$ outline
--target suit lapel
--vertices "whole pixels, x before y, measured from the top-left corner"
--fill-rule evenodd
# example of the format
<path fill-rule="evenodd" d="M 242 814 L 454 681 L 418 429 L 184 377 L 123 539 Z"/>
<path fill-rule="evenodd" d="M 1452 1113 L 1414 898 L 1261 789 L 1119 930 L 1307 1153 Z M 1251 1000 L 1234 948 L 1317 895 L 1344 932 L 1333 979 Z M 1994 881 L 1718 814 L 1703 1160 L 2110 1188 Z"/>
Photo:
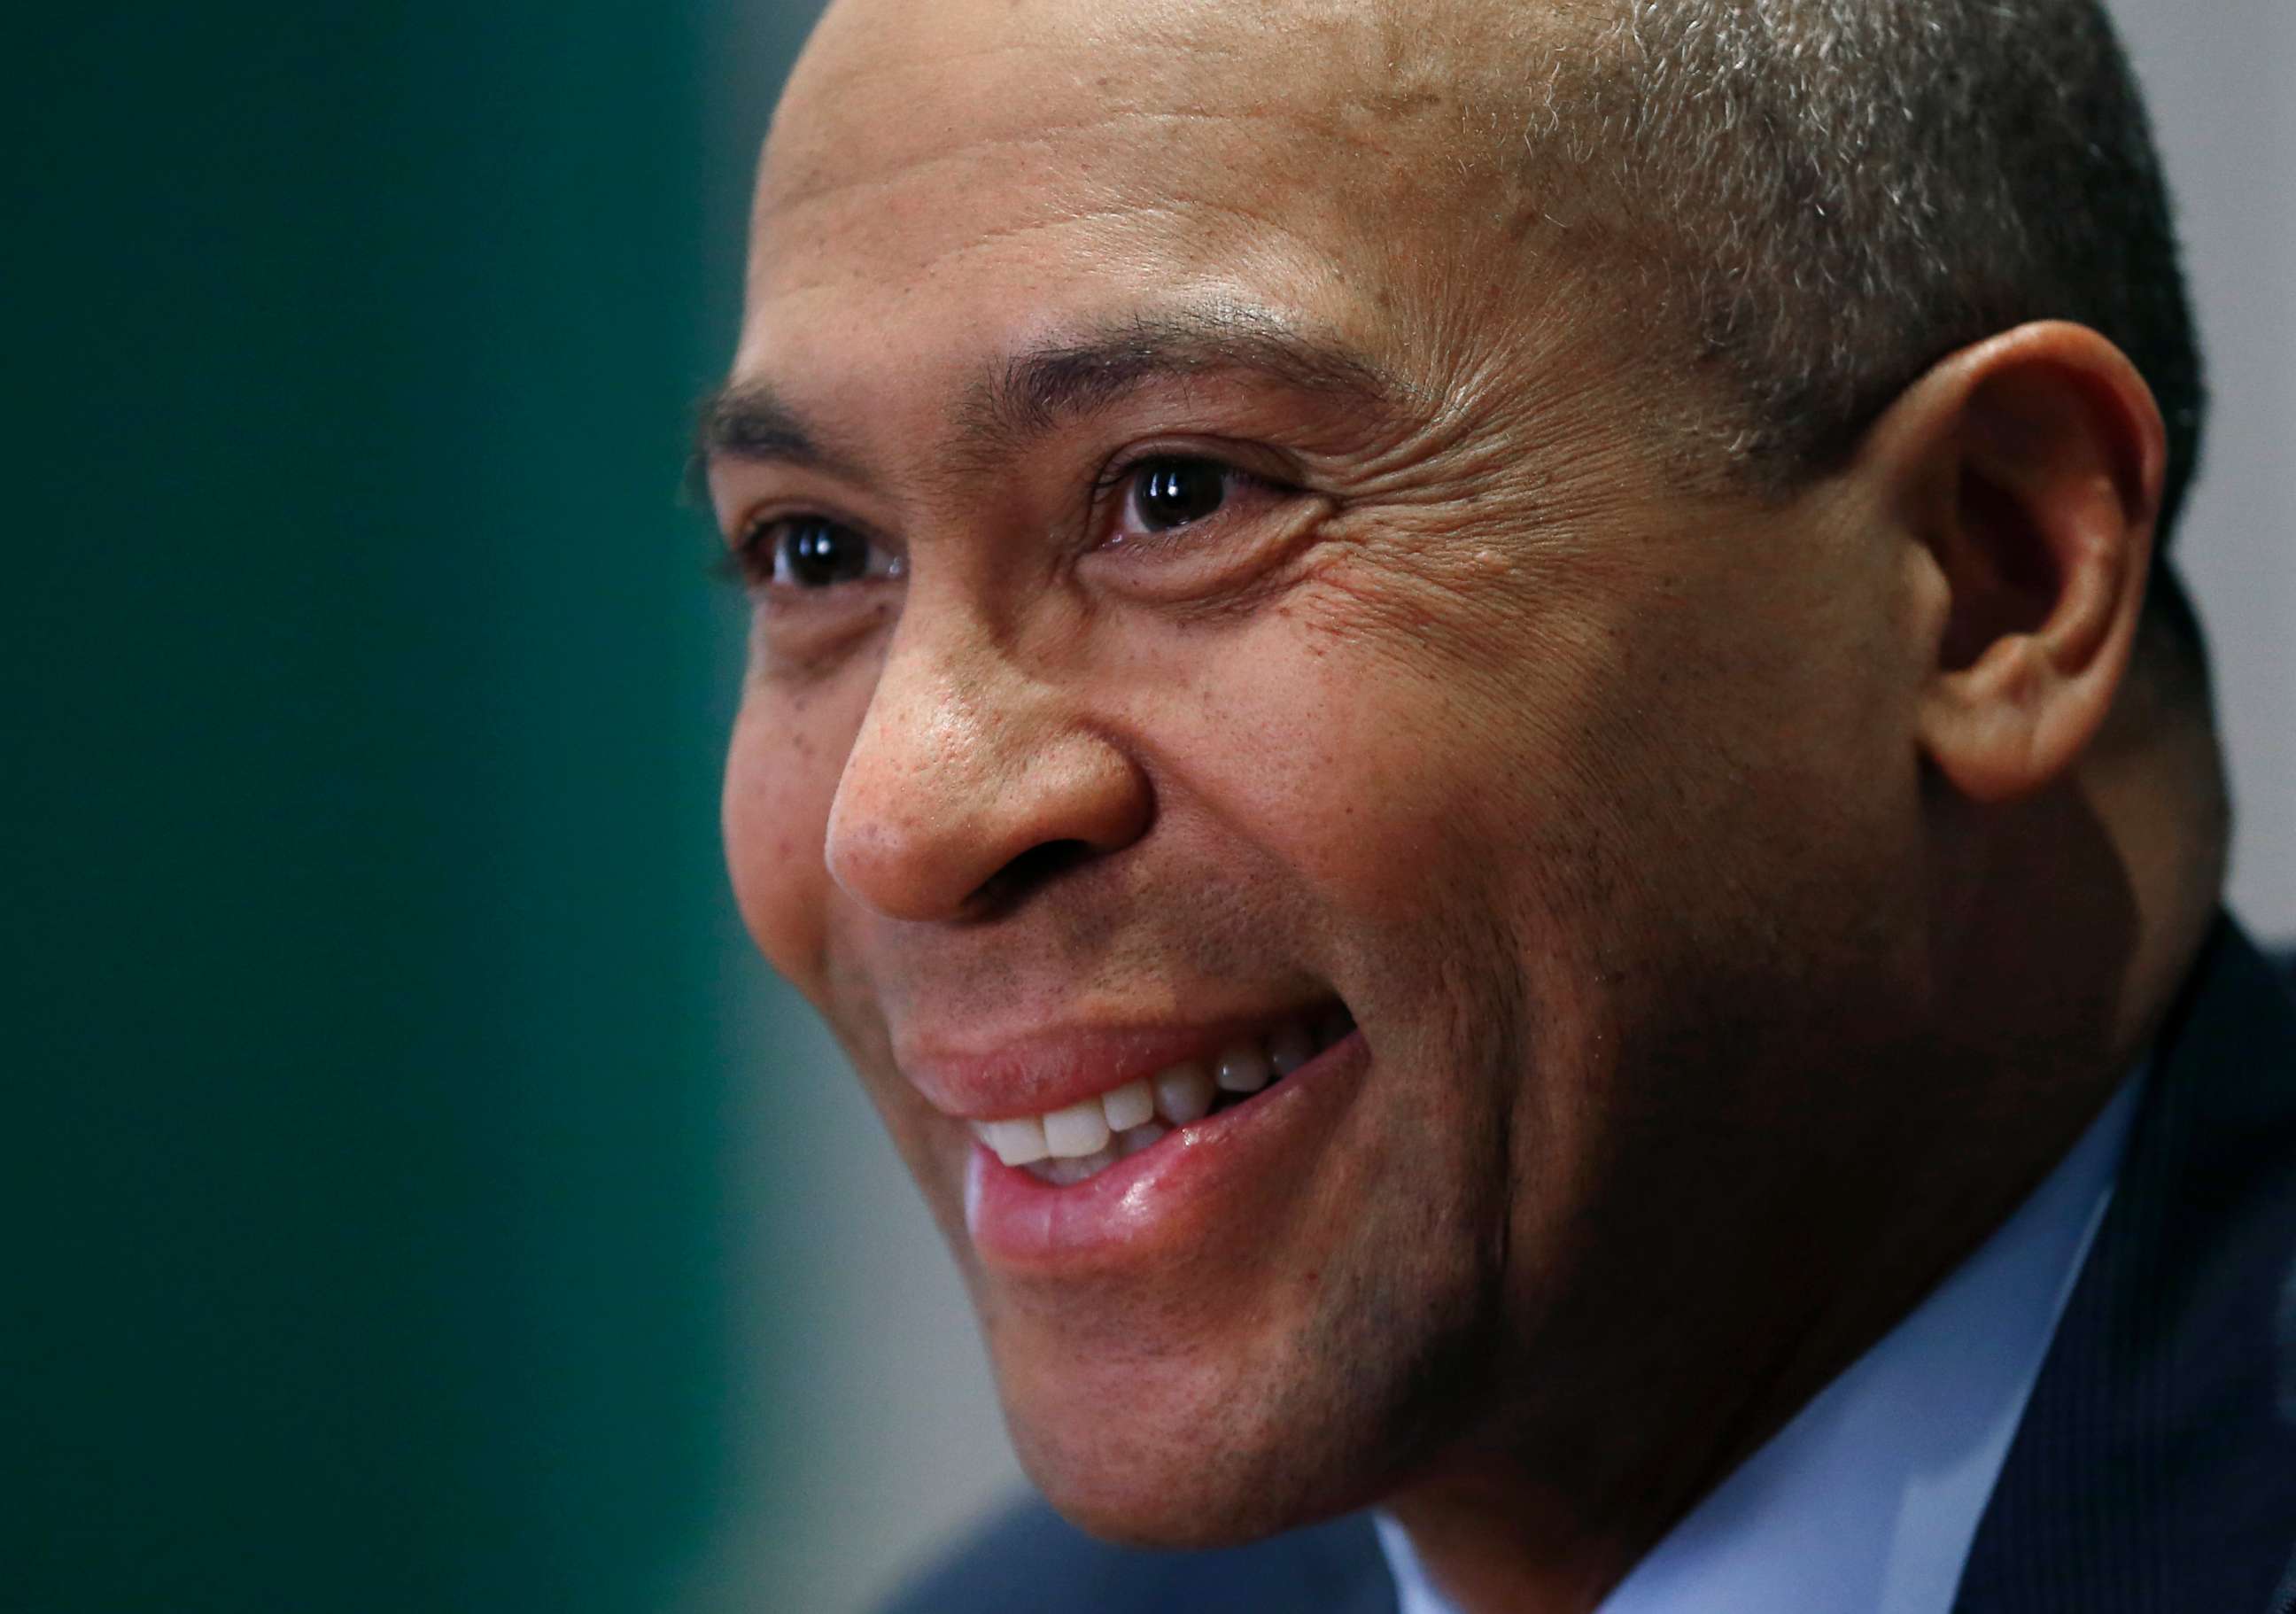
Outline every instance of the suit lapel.
<path fill-rule="evenodd" d="M 2296 1544 L 2296 1006 L 2266 960 L 2229 920 L 2221 920 L 2163 1036 L 2109 1214 L 2069 1303 L 1978 1532 L 1955 1605 L 1956 1614 L 2266 1614 Z"/>

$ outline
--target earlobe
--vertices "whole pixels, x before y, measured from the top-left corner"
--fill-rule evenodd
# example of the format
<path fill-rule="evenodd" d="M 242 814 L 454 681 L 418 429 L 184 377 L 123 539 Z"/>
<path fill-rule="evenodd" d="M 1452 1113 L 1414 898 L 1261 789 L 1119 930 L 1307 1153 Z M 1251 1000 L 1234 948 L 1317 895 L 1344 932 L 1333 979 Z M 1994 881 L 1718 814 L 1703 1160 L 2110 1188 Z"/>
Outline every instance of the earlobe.
<path fill-rule="evenodd" d="M 1891 443 L 1912 520 L 1945 594 L 1918 709 L 1919 743 L 1942 774 L 1966 797 L 1988 803 L 2037 792 L 2071 769 L 2103 725 L 2125 673 L 2144 590 L 2165 467 L 2165 431 L 2149 389 L 2118 348 L 2088 328 L 2049 322 L 2024 326 L 1949 357 L 1904 395 L 1875 430 Z"/>

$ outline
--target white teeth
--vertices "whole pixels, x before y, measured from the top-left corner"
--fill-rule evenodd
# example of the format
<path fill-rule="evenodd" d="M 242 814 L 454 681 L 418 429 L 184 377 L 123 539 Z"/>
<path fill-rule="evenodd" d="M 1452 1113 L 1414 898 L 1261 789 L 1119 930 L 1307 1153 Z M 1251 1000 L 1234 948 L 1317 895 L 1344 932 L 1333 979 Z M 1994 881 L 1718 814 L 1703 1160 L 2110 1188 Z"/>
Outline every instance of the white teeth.
<path fill-rule="evenodd" d="M 1214 1084 L 1211 1076 L 1197 1061 L 1188 1061 L 1162 1069 L 1152 1081 L 1156 1112 L 1174 1126 L 1186 1125 L 1208 1115 L 1214 1101 Z"/>
<path fill-rule="evenodd" d="M 1315 1047 L 1306 1030 L 1295 1022 L 1281 1028 L 1268 1038 L 1268 1062 L 1277 1076 L 1286 1076 L 1313 1057 Z"/>
<path fill-rule="evenodd" d="M 1147 1081 L 1137 1080 L 1103 1094 L 1101 1101 L 1109 1130 L 1119 1133 L 1143 1126 L 1153 1118 L 1155 1111 L 1154 1096 Z"/>
<path fill-rule="evenodd" d="M 975 1133 L 1006 1166 L 1021 1166 L 1044 1159 L 1049 1151 L 1043 1123 L 1035 1117 L 974 1123 Z"/>
<path fill-rule="evenodd" d="M 1091 1155 L 1106 1147 L 1111 1132 L 1101 1101 L 1096 1096 L 1046 1114 L 1042 1118 L 1046 1143 L 1050 1155 L 1066 1159 Z"/>
<path fill-rule="evenodd" d="M 1251 1094 L 1265 1086 L 1270 1078 L 1271 1064 L 1254 1045 L 1239 1044 L 1223 1050 L 1218 1058 L 1215 1073 L 1215 1083 L 1219 1089 L 1235 1094 Z"/>
<path fill-rule="evenodd" d="M 1210 1116 L 1221 1094 L 1248 1096 L 1294 1070 L 1355 1031 L 1354 1022 L 1344 1008 L 1334 1005 L 1312 1017 L 1281 1025 L 1264 1039 L 1241 1041 L 1221 1050 L 1213 1061 L 1189 1060 L 1169 1067 L 1146 1080 L 1137 1080 L 1040 1116 L 973 1123 L 977 1136 L 1008 1166 L 1027 1167 L 1042 1181 L 1058 1185 L 1071 1184 L 1157 1143 L 1174 1129 Z"/>

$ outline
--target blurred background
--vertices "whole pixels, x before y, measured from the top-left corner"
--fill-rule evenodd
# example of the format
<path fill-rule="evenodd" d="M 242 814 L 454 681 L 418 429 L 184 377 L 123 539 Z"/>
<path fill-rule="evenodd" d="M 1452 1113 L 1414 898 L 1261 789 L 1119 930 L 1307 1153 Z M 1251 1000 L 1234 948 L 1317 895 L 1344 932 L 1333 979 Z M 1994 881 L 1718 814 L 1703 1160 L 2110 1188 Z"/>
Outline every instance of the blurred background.
<path fill-rule="evenodd" d="M 736 685 L 739 606 L 709 575 L 711 534 L 678 493 L 688 408 L 731 352 L 750 161 L 810 4 L 144 5 L 95 2 L 12 19 L 0 291 L 8 315 L 4 523 L 14 581 L 7 618 L 5 1124 L 0 1124 L 8 1279 L 0 1292 L 0 1608 L 36 1610 L 821 1610 L 851 1609 L 1016 1479 L 955 1277 L 855 1087 L 816 1025 L 750 957 L 723 888 L 715 840 L 716 757 Z M 2179 192 L 2218 397 L 2211 459 L 2180 545 L 2216 644 L 2240 804 L 2235 901 L 2258 928 L 2296 933 L 2296 12 L 2280 0 L 2121 4 Z"/>

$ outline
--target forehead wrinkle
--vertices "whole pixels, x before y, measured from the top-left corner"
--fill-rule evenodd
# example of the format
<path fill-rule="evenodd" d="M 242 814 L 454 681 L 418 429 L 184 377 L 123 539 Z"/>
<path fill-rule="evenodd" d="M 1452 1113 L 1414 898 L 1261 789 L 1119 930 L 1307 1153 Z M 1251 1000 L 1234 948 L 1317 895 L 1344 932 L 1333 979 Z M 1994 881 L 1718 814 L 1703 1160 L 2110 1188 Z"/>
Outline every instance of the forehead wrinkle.
<path fill-rule="evenodd" d="M 1242 199 L 1217 199 L 1182 194 L 1177 191 L 1155 201 L 1114 203 L 989 224 L 970 224 L 964 237 L 952 242 L 936 242 L 919 250 L 914 274 L 922 279 L 982 254 L 992 254 L 1024 239 L 1097 225 L 1118 227 L 1151 217 L 1169 218 L 1176 229 L 1198 227 L 1208 216 L 1225 215 L 1259 232 L 1262 244 L 1278 238 L 1298 243 L 1300 235 L 1295 225 L 1277 213 Z M 770 289 L 777 298 L 837 289 L 851 278 L 849 266 L 834 260 L 808 277 L 795 278 L 787 265 L 772 266 L 782 280 Z M 880 264 L 890 259 L 890 247 L 877 252 Z M 753 291 L 762 275 L 753 273 Z"/>
<path fill-rule="evenodd" d="M 1382 137 L 1391 126 L 1369 101 L 1322 110 L 1291 102 L 1270 102 L 1249 106 L 1124 107 L 1068 121 L 1037 120 L 1010 129 L 979 132 L 953 144 L 939 141 L 930 150 L 882 153 L 879 172 L 843 173 L 829 162 L 811 163 L 794 179 L 781 181 L 777 170 L 791 165 L 769 150 L 762 174 L 758 216 L 761 235 L 768 219 L 826 201 L 871 197 L 924 182 L 947 169 L 974 169 L 986 160 L 1010 160 L 1021 153 L 1062 159 L 1075 154 L 1070 143 L 1078 136 L 1105 132 L 1112 140 L 1137 137 L 1116 132 L 1139 124 L 1168 130 L 1250 124 L 1273 125 L 1364 154 L 1391 160 L 1410 158 L 1408 149 Z M 1345 114 L 1357 110 L 1375 114 L 1370 120 L 1352 121 Z"/>
<path fill-rule="evenodd" d="M 955 24 L 956 11 L 849 3 L 833 7 L 794 77 L 768 141 L 759 199 L 777 207 L 802 204 L 830 190 L 869 191 L 955 164 L 1072 148 L 1077 137 L 1099 129 L 1133 140 L 1132 123 L 1286 123 L 1306 135 L 1391 158 L 1406 156 L 1472 81 L 1509 78 L 1483 59 L 1489 27 L 1463 28 L 1457 3 L 1414 7 L 1405 20 L 1388 4 L 1165 7 L 1108 15 L 1091 6 L 1013 7 Z"/>

